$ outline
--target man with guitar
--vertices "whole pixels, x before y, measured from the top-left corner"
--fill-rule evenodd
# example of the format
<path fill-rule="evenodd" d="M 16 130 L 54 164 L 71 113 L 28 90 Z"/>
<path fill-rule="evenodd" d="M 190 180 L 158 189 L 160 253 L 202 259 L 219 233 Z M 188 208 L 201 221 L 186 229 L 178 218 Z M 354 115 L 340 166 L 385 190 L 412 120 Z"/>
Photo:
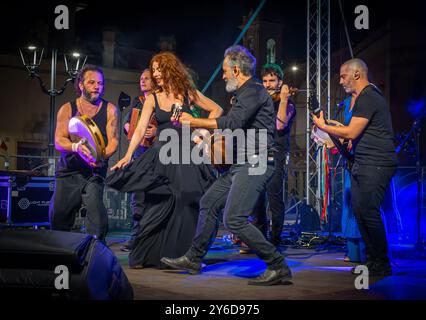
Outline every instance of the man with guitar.
<path fill-rule="evenodd" d="M 394 144 L 394 137 L 389 107 L 384 97 L 378 88 L 368 81 L 368 68 L 364 61 L 357 59 L 351 59 L 343 64 L 340 69 L 340 83 L 348 94 L 352 95 L 355 100 L 351 121 L 347 126 L 332 126 L 327 124 L 322 111 L 317 110 L 313 116 L 313 120 L 318 128 L 337 138 L 352 140 L 353 158 L 353 164 L 351 170 L 351 182 L 352 206 L 361 234 L 366 246 L 367 264 L 369 275 L 382 277 L 390 275 L 392 271 L 388 256 L 388 249 L 385 229 L 380 212 L 380 206 L 384 198 L 385 192 L 396 169 L 397 162 Z"/>
<path fill-rule="evenodd" d="M 151 93 L 153 86 L 150 70 L 147 68 L 142 73 L 140 77 L 140 89 L 142 94 L 134 99 L 132 110 L 128 114 L 123 128 L 130 142 L 142 110 L 145 99 Z M 143 214 L 144 193 L 141 192 L 137 193 L 133 193 L 131 202 L 132 210 L 132 230 L 130 239 L 125 245 L 121 247 L 121 250 L 127 252 L 131 251 L 135 237 L 137 236 L 140 230 L 140 224 L 139 224 Z M 143 154 L 152 144 L 155 138 L 157 126 L 154 114 L 153 114 L 143 140 L 140 145 L 133 154 L 133 158 L 136 158 Z"/>
<path fill-rule="evenodd" d="M 221 175 L 206 192 L 200 201 L 200 210 L 197 231 L 190 248 L 185 255 L 175 259 L 164 257 L 160 260 L 165 264 L 175 269 L 186 270 L 190 273 L 195 274 L 201 272 L 202 260 L 207 253 L 217 232 L 220 214 L 223 208 L 223 219 L 225 227 L 250 247 L 267 265 L 266 271 L 259 276 L 249 281 L 249 285 L 261 285 L 265 286 L 286 282 L 292 278 L 291 271 L 287 265 L 284 257 L 264 236 L 255 226 L 248 222 L 248 217 L 253 211 L 259 198 L 260 194 L 264 192 L 267 182 L 272 176 L 274 169 L 273 164 L 264 162 L 265 171 L 260 175 L 251 174 L 253 166 L 250 157 L 259 157 L 271 147 L 273 143 L 275 117 L 273 103 L 271 98 L 264 87 L 253 79 L 256 64 L 256 60 L 248 50 L 241 46 L 232 46 L 226 50 L 223 65 L 223 78 L 228 92 L 235 92 L 235 103 L 227 115 L 216 119 L 194 118 L 184 111 L 180 116 L 178 121 L 197 128 L 216 129 L 245 130 L 254 129 L 259 133 L 250 139 L 247 134 L 247 144 L 257 145 L 259 154 L 249 154 L 246 145 L 237 144 L 235 149 L 238 155 L 242 156 L 243 161 L 239 163 L 233 163 L 227 172 Z M 267 135 L 267 145 L 262 146 L 259 142 L 259 134 L 261 130 Z"/>

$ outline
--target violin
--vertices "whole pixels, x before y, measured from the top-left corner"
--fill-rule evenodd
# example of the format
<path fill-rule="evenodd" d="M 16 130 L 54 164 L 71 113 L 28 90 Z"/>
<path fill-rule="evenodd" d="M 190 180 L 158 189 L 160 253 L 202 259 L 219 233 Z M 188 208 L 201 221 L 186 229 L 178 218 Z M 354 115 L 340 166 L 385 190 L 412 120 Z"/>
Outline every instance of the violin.
<path fill-rule="evenodd" d="M 270 91 L 270 95 L 273 101 L 275 102 L 280 101 L 281 88 L 278 88 L 271 92 Z M 289 90 L 289 95 L 292 96 L 299 92 L 299 89 L 297 88 L 290 87 Z"/>

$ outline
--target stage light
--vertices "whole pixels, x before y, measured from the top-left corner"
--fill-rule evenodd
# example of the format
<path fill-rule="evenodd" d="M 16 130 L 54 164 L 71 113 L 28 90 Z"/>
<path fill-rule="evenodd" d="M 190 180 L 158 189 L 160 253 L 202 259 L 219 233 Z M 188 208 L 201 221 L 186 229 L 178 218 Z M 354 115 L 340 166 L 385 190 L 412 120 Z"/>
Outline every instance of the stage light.
<path fill-rule="evenodd" d="M 80 57 L 80 53 L 76 52 L 74 52 L 73 51 L 72 56 L 78 58 Z"/>
<path fill-rule="evenodd" d="M 291 70 L 294 72 L 298 71 L 298 67 L 294 65 L 295 66 L 292 66 Z"/>
<path fill-rule="evenodd" d="M 29 47 L 28 45 L 28 49 L 32 51 L 32 50 L 36 50 L 37 48 L 34 46 L 30 45 Z"/>
<path fill-rule="evenodd" d="M 426 99 L 422 98 L 417 100 L 414 99 L 409 101 L 407 105 L 407 109 L 411 116 L 415 118 L 422 117 L 426 115 L 426 109 L 425 100 Z"/>

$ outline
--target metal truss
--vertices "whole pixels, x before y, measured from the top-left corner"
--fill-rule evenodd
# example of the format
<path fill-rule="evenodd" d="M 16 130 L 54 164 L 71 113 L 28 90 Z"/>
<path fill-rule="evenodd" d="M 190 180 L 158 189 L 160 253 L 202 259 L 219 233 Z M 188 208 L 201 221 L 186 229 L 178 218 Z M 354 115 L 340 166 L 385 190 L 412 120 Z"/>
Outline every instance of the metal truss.
<path fill-rule="evenodd" d="M 310 94 L 315 94 L 323 109 L 327 110 L 327 117 L 330 118 L 330 18 L 330 0 L 307 0 L 307 100 L 306 102 L 308 107 Z M 307 204 L 313 206 L 319 213 L 322 208 L 319 189 L 321 176 L 321 169 L 316 159 L 316 154 L 317 148 L 315 143 L 311 140 L 310 136 L 312 125 L 312 120 L 310 115 L 309 108 L 307 108 L 306 121 L 306 180 L 305 193 Z"/>

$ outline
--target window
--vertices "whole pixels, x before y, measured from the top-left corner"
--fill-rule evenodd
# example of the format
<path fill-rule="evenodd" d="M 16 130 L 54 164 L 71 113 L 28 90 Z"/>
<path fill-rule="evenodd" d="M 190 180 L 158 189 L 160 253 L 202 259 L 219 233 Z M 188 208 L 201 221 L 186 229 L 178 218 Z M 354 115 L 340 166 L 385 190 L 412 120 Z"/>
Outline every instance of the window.
<path fill-rule="evenodd" d="M 276 63 L 276 43 L 274 39 L 271 39 L 267 40 L 267 63 Z"/>

